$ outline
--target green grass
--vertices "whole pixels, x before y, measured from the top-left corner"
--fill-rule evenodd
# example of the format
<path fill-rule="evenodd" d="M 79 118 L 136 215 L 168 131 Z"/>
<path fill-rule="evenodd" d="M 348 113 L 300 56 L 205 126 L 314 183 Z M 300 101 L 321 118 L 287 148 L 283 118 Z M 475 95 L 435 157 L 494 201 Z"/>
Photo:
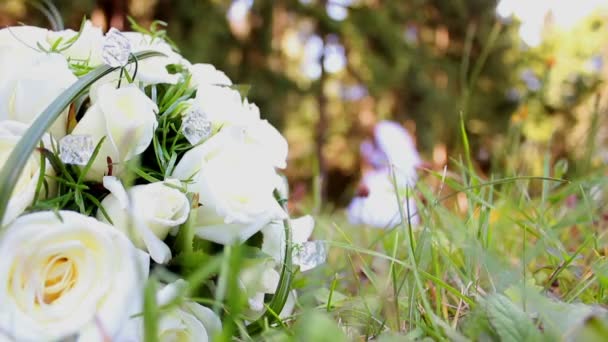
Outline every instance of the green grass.
<path fill-rule="evenodd" d="M 382 341 L 426 340 L 485 341 L 545 341 L 570 340 L 601 341 L 608 337 L 608 318 L 603 307 L 608 298 L 606 289 L 608 285 L 607 236 L 608 218 L 604 216 L 604 200 L 601 195 L 608 182 L 603 167 L 590 168 L 585 174 L 568 176 L 563 162 L 552 163 L 543 158 L 543 174 L 534 176 L 510 175 L 482 177 L 465 163 L 453 159 L 448 173 L 425 172 L 412 193 L 417 197 L 421 223 L 414 227 L 406 223 L 388 230 L 349 225 L 342 210 L 323 211 L 317 216 L 314 238 L 326 241 L 330 249 L 327 264 L 310 271 L 296 274 L 293 285 L 298 289 L 298 300 L 294 314 L 282 322 L 267 321 L 253 334 L 248 333 L 241 311 L 245 309 L 241 293 L 227 281 L 216 289 L 222 296 L 214 303 L 220 306 L 225 332 L 218 340 L 231 340 L 231 335 L 236 335 L 238 340 L 305 341 L 363 341 L 371 339 Z M 236 246 L 214 260 L 216 272 L 228 278 L 239 266 L 238 255 L 243 254 Z M 296 211 L 308 212 L 316 205 L 311 197 L 309 205 L 303 204 Z M 204 276 L 193 282 L 203 282 Z"/>
<path fill-rule="evenodd" d="M 421 224 L 411 230 L 407 223 L 388 231 L 349 226 L 341 212 L 327 213 L 317 217 L 316 238 L 326 240 L 332 249 L 326 266 L 299 276 L 297 282 L 300 287 L 299 308 L 292 322 L 283 331 L 304 341 L 312 339 L 292 333 L 312 315 L 341 331 L 344 339 L 361 340 L 377 337 L 399 340 L 427 337 L 436 340 L 550 340 L 570 338 L 599 331 L 607 326 L 603 310 L 593 305 L 606 303 L 605 289 L 608 269 L 605 256 L 606 220 L 602 215 L 603 201 L 592 193 L 606 185 L 602 171 L 567 181 L 549 178 L 555 171 L 550 169 L 544 177 L 513 177 L 489 180 L 479 178 L 468 168 L 459 166 L 462 176 L 448 176 L 444 181 L 444 193 L 438 193 L 438 187 L 421 182 L 415 190 L 416 195 L 424 199 L 419 204 Z M 312 334 L 316 328 L 302 329 Z M 337 336 L 326 336 L 327 340 L 336 340 Z"/>

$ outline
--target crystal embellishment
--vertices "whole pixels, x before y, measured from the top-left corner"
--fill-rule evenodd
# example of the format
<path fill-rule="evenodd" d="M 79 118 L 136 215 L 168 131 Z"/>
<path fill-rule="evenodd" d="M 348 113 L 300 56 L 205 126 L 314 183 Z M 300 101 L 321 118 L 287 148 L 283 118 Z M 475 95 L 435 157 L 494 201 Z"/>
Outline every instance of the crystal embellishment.
<path fill-rule="evenodd" d="M 325 263 L 327 258 L 327 249 L 325 244 L 321 241 L 308 241 L 301 244 L 297 244 L 293 246 L 293 250 L 292 259 L 293 264 L 300 266 L 300 271 L 304 272 Z"/>
<path fill-rule="evenodd" d="M 92 137 L 89 135 L 65 135 L 59 142 L 59 157 L 63 163 L 67 164 L 82 165 L 86 165 L 89 161 L 93 153 L 95 148 Z"/>
<path fill-rule="evenodd" d="M 212 124 L 207 115 L 199 106 L 193 105 L 187 111 L 184 116 L 182 124 L 182 131 L 187 140 L 194 146 L 211 135 L 212 131 Z"/>
<path fill-rule="evenodd" d="M 104 63 L 112 67 L 123 67 L 127 65 L 131 51 L 131 44 L 127 37 L 125 37 L 119 30 L 112 28 L 106 33 L 102 51 L 102 58 Z"/>

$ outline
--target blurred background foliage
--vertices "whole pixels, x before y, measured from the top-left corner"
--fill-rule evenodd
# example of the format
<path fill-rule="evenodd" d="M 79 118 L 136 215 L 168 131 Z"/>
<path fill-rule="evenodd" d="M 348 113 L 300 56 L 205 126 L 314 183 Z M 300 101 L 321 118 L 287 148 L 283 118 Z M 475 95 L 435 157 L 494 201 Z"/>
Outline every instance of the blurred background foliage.
<path fill-rule="evenodd" d="M 596 9 L 583 19 L 568 24 L 567 30 L 553 24 L 560 16 L 541 15 L 542 39 L 526 37 L 527 28 L 512 17 L 497 15 L 497 0 L 448 0 L 237 0 L 231 1 L 171 0 L 54 0 L 68 28 L 77 28 L 84 16 L 106 29 L 111 26 L 129 30 L 127 15 L 146 27 L 155 19 L 167 22 L 169 34 L 185 57 L 194 62 L 212 63 L 224 71 L 237 83 L 253 84 L 250 97 L 262 109 L 263 115 L 282 130 L 290 142 L 290 160 L 287 172 L 296 198 L 313 193 L 315 180 L 321 180 L 321 193 L 338 206 L 348 202 L 359 178 L 359 143 L 369 136 L 374 123 L 383 118 L 399 121 L 416 137 L 417 145 L 429 167 L 438 170 L 461 154 L 460 117 L 464 121 L 476 167 L 483 173 L 541 175 L 547 147 L 551 152 L 550 161 L 571 165 L 569 172 L 588 168 L 607 159 L 608 150 L 581 148 L 585 146 L 604 146 L 608 136 L 603 114 L 608 96 L 603 80 L 607 74 L 608 27 L 606 10 Z M 0 25 L 26 24 L 48 26 L 46 19 L 33 2 L 22 0 L 1 0 L 0 5 Z"/>

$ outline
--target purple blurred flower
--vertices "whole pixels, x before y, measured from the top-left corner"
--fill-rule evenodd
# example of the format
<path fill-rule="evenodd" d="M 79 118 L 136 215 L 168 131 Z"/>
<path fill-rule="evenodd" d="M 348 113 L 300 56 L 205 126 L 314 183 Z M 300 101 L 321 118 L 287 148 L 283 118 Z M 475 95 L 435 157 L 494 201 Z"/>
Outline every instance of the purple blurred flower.
<path fill-rule="evenodd" d="M 529 89 L 533 91 L 538 91 L 541 87 L 542 86 L 541 82 L 534 72 L 530 69 L 524 69 L 521 74 L 520 77 L 524 82 L 528 88 Z"/>

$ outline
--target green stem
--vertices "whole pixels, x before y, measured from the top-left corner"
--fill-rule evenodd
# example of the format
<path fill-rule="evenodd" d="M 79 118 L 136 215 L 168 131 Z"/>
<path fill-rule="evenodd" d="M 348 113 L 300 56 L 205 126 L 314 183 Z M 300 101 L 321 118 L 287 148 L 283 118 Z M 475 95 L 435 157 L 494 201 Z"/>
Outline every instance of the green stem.
<path fill-rule="evenodd" d="M 97 68 L 81 78 L 67 89 L 58 97 L 41 113 L 22 137 L 17 145 L 11 153 L 0 173 L 0 223 L 4 217 L 12 192 L 23 169 L 30 157 L 32 152 L 48 129 L 68 106 L 80 95 L 88 89 L 92 84 L 106 75 L 117 69 L 117 68 L 104 65 Z M 165 56 L 164 54 L 154 51 L 143 51 L 134 55 L 139 60 L 157 56 Z M 132 56 L 129 61 L 132 62 L 136 59 Z M 0 227 L 1 232 L 4 227 Z"/>

